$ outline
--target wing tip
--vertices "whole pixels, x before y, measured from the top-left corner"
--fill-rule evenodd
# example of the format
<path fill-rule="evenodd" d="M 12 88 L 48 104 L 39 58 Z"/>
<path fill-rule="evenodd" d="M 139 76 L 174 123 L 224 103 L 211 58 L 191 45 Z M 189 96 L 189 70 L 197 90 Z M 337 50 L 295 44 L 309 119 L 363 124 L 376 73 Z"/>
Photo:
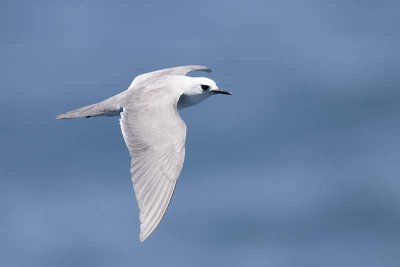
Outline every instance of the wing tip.
<path fill-rule="evenodd" d="M 147 238 L 147 237 L 140 235 L 139 238 L 140 242 L 143 243 Z"/>
<path fill-rule="evenodd" d="M 211 68 L 208 67 L 203 65 L 191 65 L 191 67 L 192 67 L 199 71 L 202 71 L 210 73 L 212 72 Z"/>
<path fill-rule="evenodd" d="M 140 233 L 139 238 L 140 242 L 142 243 L 149 237 L 150 233 L 149 233 L 145 235 L 142 233 Z"/>
<path fill-rule="evenodd" d="M 157 227 L 155 227 L 152 229 L 148 227 L 149 225 L 143 222 L 142 217 L 142 212 L 140 215 L 140 222 L 141 220 L 140 227 L 140 233 L 139 238 L 140 242 L 144 242 L 150 235 L 155 229 Z"/>
<path fill-rule="evenodd" d="M 145 227 L 144 228 L 142 223 L 140 226 L 140 233 L 139 238 L 140 242 L 142 242 L 143 243 L 154 231 L 157 227 L 157 225 L 153 227 L 150 227 L 149 229 L 148 225 Z"/>
<path fill-rule="evenodd" d="M 159 222 L 154 225 L 150 225 L 147 223 L 145 223 L 141 222 L 140 227 L 140 234 L 139 238 L 140 242 L 144 242 L 154 231 L 156 229 Z"/>

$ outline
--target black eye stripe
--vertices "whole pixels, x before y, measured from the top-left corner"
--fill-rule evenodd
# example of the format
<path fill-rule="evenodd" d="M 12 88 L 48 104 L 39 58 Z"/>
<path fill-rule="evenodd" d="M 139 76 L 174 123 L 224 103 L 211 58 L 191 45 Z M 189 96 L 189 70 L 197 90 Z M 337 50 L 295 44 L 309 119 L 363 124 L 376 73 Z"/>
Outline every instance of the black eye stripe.
<path fill-rule="evenodd" d="M 208 90 L 210 86 L 208 85 L 201 85 L 201 87 L 203 91 Z"/>

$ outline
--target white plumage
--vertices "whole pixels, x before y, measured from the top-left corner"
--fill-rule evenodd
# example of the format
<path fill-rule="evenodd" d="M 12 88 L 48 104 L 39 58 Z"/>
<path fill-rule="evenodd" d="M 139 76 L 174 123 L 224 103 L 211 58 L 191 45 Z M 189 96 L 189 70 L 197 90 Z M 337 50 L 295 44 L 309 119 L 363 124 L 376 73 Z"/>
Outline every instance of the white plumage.
<path fill-rule="evenodd" d="M 218 88 L 213 80 L 206 78 L 184 76 L 189 72 L 197 70 L 210 71 L 207 67 L 194 65 L 165 69 L 137 76 L 126 91 L 96 104 L 70 111 L 57 117 L 59 119 L 100 116 L 115 116 L 120 115 L 120 123 L 123 136 L 131 157 L 131 176 L 140 212 L 140 240 L 144 241 L 156 228 L 168 207 L 184 162 L 185 150 L 186 127 L 176 110 L 196 104 L 214 94 L 231 94 Z"/>

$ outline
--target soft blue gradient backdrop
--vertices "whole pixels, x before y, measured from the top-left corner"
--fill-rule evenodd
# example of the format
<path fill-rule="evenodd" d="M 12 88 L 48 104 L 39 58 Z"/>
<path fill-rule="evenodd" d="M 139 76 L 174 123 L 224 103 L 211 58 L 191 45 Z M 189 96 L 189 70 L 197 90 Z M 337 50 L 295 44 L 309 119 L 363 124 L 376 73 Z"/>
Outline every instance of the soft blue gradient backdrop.
<path fill-rule="evenodd" d="M 4 1 L 0 3 L 0 70 L 1 84 L 0 111 L 0 265 L 4 267 L 125 266 L 400 266 L 400 66 L 399 1 L 82 1 Z M 186 162 L 168 212 L 155 232 L 142 245 L 138 239 L 138 211 L 129 174 L 129 156 L 121 135 L 117 118 L 96 118 L 56 122 L 55 116 L 68 110 L 99 101 L 126 89 L 135 75 L 161 68 L 187 64 L 204 64 L 215 70 L 210 76 L 221 86 L 235 93 L 232 97 L 217 96 L 181 113 L 188 126 Z"/>

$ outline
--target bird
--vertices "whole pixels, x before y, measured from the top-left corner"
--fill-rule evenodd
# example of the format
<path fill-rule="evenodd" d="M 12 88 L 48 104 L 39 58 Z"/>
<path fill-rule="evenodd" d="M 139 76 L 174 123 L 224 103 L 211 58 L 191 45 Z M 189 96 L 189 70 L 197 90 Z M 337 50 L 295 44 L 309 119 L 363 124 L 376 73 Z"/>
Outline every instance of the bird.
<path fill-rule="evenodd" d="M 185 152 L 186 126 L 177 111 L 197 104 L 211 96 L 219 94 L 226 95 L 233 95 L 230 92 L 220 89 L 213 80 L 205 77 L 191 77 L 186 74 L 195 71 L 212 72 L 209 67 L 198 65 L 187 65 L 158 70 L 136 76 L 127 90 L 95 104 L 75 109 L 57 116 L 57 119 L 89 118 L 103 116 L 118 116 L 123 137 L 131 158 L 130 172 L 134 190 L 139 209 L 140 229 L 140 242 L 146 240 L 159 224 L 169 205 L 184 162 Z"/>

